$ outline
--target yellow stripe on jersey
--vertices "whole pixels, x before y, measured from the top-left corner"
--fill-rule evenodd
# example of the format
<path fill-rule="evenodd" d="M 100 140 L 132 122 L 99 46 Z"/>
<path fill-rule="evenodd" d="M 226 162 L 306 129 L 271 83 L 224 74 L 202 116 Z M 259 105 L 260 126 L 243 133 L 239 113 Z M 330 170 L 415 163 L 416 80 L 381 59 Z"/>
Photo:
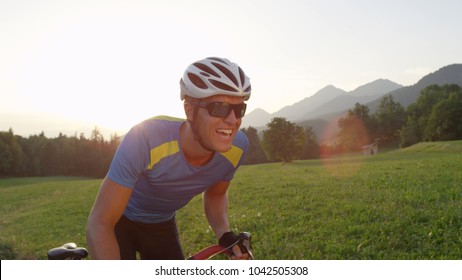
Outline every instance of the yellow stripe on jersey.
<path fill-rule="evenodd" d="M 178 142 L 179 141 L 176 140 L 169 142 L 167 142 L 150 150 L 150 163 L 148 167 L 148 169 L 152 169 L 154 165 L 158 163 L 163 158 L 176 153 L 179 152 L 179 147 Z"/>
<path fill-rule="evenodd" d="M 243 150 L 238 147 L 233 145 L 229 151 L 221 154 L 228 159 L 234 167 L 237 167 L 243 153 Z"/>

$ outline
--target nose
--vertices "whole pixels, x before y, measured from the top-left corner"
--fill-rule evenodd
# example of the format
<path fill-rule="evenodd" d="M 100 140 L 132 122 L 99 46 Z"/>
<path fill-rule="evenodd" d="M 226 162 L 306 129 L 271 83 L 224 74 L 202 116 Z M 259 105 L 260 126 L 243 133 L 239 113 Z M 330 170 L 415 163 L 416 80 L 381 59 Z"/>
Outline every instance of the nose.
<path fill-rule="evenodd" d="M 224 120 L 224 121 L 228 123 L 233 124 L 237 123 L 239 120 L 239 118 L 237 118 L 234 110 L 231 110 L 228 115 Z"/>

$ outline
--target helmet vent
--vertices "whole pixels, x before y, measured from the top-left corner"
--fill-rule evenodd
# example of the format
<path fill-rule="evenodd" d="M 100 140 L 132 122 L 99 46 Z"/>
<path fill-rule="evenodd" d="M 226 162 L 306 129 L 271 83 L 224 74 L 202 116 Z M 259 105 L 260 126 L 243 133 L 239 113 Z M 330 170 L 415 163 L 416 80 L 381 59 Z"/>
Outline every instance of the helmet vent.
<path fill-rule="evenodd" d="M 211 63 L 217 68 L 231 80 L 237 87 L 239 86 L 238 82 L 236 78 L 230 70 L 220 64 L 213 62 Z"/>
<path fill-rule="evenodd" d="M 215 80 L 209 79 L 210 83 L 211 83 L 216 87 L 222 90 L 234 92 L 239 92 L 236 89 L 229 86 L 221 82 Z"/>
<path fill-rule="evenodd" d="M 192 73 L 188 73 L 188 77 L 195 86 L 202 89 L 208 89 L 208 87 L 200 77 Z"/>
<path fill-rule="evenodd" d="M 200 63 L 194 63 L 193 65 L 195 66 L 204 72 L 210 75 L 212 75 L 218 78 L 221 76 L 208 66 L 204 64 Z"/>

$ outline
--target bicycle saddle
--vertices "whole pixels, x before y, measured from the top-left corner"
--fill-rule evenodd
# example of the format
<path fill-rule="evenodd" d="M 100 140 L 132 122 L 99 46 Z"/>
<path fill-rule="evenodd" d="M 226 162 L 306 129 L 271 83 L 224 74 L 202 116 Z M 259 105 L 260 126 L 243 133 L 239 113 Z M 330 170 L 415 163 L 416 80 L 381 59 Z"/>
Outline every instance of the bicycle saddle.
<path fill-rule="evenodd" d="M 76 247 L 78 246 L 74 243 L 67 243 L 63 245 L 49 250 L 47 255 L 49 260 L 77 260 L 82 259 L 88 256 L 88 252 L 85 248 L 81 247 Z"/>

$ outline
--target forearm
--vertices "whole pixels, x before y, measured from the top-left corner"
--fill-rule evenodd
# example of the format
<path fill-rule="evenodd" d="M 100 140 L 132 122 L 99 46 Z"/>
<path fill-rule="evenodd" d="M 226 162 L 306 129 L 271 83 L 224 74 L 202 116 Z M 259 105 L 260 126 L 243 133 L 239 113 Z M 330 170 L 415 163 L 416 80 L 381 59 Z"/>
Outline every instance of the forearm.
<path fill-rule="evenodd" d="M 103 183 L 98 194 L 94 205 L 88 219 L 87 226 L 87 245 L 89 248 L 91 257 L 94 259 L 120 259 L 120 253 L 118 244 L 114 232 L 114 228 L 121 216 L 131 195 L 131 189 L 121 186 L 106 178 Z"/>
<path fill-rule="evenodd" d="M 120 259 L 120 253 L 118 244 L 115 235 L 113 228 L 109 226 L 95 223 L 90 220 L 87 226 L 86 236 L 87 240 L 87 244 L 89 251 L 90 255 L 92 259 L 109 260 Z"/>
<path fill-rule="evenodd" d="M 230 231 L 230 228 L 228 220 L 228 201 L 227 190 L 230 182 L 220 182 L 215 185 L 204 193 L 204 207 L 206 216 L 210 225 L 214 231 L 217 239 L 219 240 L 222 238 L 223 234 Z M 232 249 L 234 255 L 231 257 L 234 259 L 248 259 L 250 255 L 242 253 L 238 245 L 235 245 Z"/>
<path fill-rule="evenodd" d="M 204 208 L 207 219 L 215 234 L 218 240 L 225 232 L 230 230 L 228 219 L 228 199 L 226 193 L 220 194 L 212 194 L 204 193 Z"/>

